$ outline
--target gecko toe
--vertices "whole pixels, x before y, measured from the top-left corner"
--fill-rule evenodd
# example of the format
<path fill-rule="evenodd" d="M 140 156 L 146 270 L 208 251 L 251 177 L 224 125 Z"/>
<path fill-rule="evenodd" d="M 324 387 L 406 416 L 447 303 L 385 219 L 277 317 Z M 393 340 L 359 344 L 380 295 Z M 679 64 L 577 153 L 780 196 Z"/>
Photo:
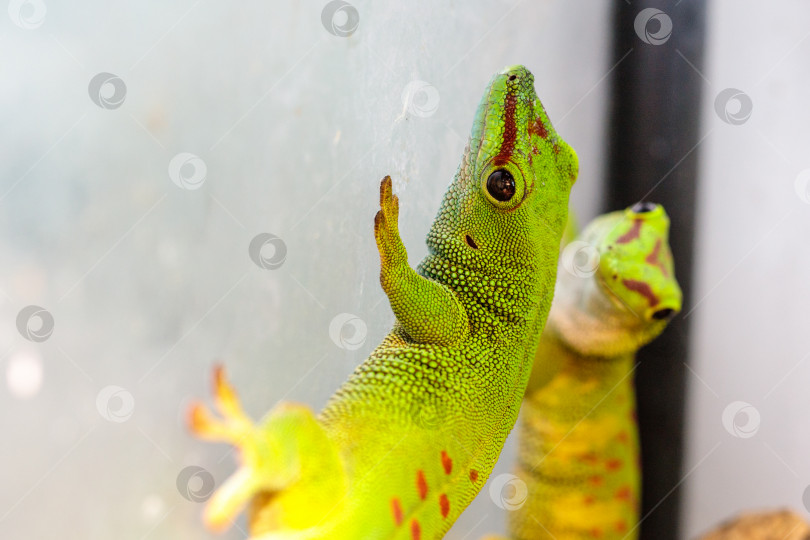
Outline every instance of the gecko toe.
<path fill-rule="evenodd" d="M 386 175 L 381 182 L 380 189 L 380 206 L 383 207 L 385 206 L 387 200 L 390 199 L 392 192 L 392 181 L 390 176 Z"/>

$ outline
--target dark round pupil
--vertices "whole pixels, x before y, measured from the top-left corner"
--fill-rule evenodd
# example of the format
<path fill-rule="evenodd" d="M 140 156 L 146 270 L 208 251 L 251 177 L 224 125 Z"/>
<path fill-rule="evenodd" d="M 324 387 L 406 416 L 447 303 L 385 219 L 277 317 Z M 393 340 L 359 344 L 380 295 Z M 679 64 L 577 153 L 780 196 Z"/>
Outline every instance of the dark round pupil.
<path fill-rule="evenodd" d="M 650 212 L 656 209 L 656 205 L 653 203 L 643 201 L 639 202 L 632 206 L 631 211 L 637 214 L 646 213 Z"/>
<path fill-rule="evenodd" d="M 502 202 L 510 200 L 514 196 L 516 189 L 514 179 L 510 172 L 504 169 L 499 169 L 490 174 L 487 181 L 487 189 L 490 195 L 495 199 Z"/>

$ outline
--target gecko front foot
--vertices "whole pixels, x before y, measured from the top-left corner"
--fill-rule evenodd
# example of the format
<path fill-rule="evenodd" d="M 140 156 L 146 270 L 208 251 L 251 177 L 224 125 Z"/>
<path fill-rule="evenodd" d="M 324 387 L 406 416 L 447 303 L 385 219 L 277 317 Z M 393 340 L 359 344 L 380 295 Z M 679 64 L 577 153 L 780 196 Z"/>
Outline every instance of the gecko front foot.
<path fill-rule="evenodd" d="M 381 182 L 380 191 L 380 209 L 375 216 L 374 225 L 374 232 L 381 260 L 381 280 L 384 287 L 394 277 L 395 271 L 407 266 L 407 252 L 401 240 L 398 228 L 399 200 L 392 192 L 392 182 L 390 176 L 386 176 Z"/>
<path fill-rule="evenodd" d="M 436 344 L 447 344 L 455 342 L 465 336 L 469 329 L 467 315 L 452 290 L 443 284 L 420 275 L 408 265 L 407 252 L 400 238 L 398 227 L 399 199 L 392 192 L 391 178 L 387 175 L 382 181 L 380 188 L 380 209 L 375 216 L 374 231 L 380 255 L 381 263 L 380 281 L 400 325 L 410 338 L 416 342 Z"/>

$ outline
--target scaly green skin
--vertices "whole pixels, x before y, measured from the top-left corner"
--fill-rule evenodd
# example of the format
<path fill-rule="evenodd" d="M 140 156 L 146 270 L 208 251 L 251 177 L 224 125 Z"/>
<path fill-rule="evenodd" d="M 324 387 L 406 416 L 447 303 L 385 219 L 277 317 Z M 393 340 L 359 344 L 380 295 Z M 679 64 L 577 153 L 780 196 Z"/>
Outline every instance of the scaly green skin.
<path fill-rule="evenodd" d="M 214 528 L 226 525 L 252 498 L 251 536 L 264 539 L 426 539 L 441 538 L 487 480 L 508 432 L 514 425 L 553 294 L 560 239 L 566 222 L 569 191 L 577 175 L 577 156 L 556 134 L 534 90 L 532 75 L 520 65 L 494 75 L 480 103 L 464 156 L 427 239 L 429 254 L 415 271 L 410 267 L 397 228 L 398 200 L 387 177 L 381 185 L 380 210 L 375 219 L 375 234 L 381 258 L 381 283 L 398 321 L 391 332 L 337 392 L 317 419 L 304 407 L 291 405 L 273 411 L 263 424 L 255 428 L 240 411 L 232 391 L 219 373 L 216 390 L 225 421 L 215 420 L 202 406 L 194 407 L 191 421 L 196 432 L 209 439 L 230 441 L 242 449 L 242 467 L 211 499 L 205 517 Z M 515 180 L 515 195 L 502 203 L 487 190 L 487 179 L 494 170 L 507 170 Z"/>
<path fill-rule="evenodd" d="M 681 292 L 675 278 L 668 241 L 669 220 L 661 206 L 637 205 L 630 209 L 601 216 L 592 222 L 579 239 L 596 248 L 600 261 L 592 276 L 587 262 L 578 259 L 594 253 L 573 242 L 563 253 L 553 306 L 535 358 L 535 367 L 528 385 L 519 428 L 518 477 L 526 483 L 528 495 L 525 504 L 509 515 L 510 536 L 516 540 L 541 539 L 572 540 L 596 539 L 613 540 L 638 538 L 639 454 L 632 372 L 636 350 L 659 335 L 681 306 Z"/>

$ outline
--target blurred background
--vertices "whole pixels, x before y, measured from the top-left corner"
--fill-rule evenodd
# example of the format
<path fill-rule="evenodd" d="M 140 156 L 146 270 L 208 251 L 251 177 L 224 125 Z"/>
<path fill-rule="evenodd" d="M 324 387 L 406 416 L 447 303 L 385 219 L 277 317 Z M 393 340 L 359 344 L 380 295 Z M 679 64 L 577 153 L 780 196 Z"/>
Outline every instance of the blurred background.
<path fill-rule="evenodd" d="M 283 398 L 319 407 L 389 330 L 394 318 L 378 284 L 378 258 L 371 230 L 379 179 L 389 173 L 401 198 L 400 230 L 414 266 L 426 253 L 424 237 L 462 154 L 477 103 L 490 76 L 507 64 L 523 63 L 534 72 L 537 90 L 558 132 L 578 151 L 581 169 L 571 200 L 581 222 L 641 197 L 666 204 L 671 216 L 679 278 L 686 282 L 687 304 L 660 343 L 676 344 L 643 357 L 645 464 L 655 485 L 645 487 L 644 538 L 690 538 L 741 510 L 787 506 L 807 516 L 810 504 L 809 292 L 810 148 L 810 5 L 800 0 L 746 1 L 595 2 L 586 0 L 427 2 L 244 1 L 237 4 L 200 0 L 131 2 L 12 0 L 0 22 L 0 392 L 0 538 L 214 538 L 201 526 L 202 499 L 235 468 L 230 448 L 201 442 L 189 436 L 183 420 L 190 398 L 209 398 L 211 365 L 224 363 L 249 412 L 258 418 Z M 505 530 L 505 515 L 484 490 L 446 538 L 461 540 Z M 496 472 L 509 472 L 515 445 L 509 441 Z M 243 519 L 221 538 L 246 538 Z"/>

